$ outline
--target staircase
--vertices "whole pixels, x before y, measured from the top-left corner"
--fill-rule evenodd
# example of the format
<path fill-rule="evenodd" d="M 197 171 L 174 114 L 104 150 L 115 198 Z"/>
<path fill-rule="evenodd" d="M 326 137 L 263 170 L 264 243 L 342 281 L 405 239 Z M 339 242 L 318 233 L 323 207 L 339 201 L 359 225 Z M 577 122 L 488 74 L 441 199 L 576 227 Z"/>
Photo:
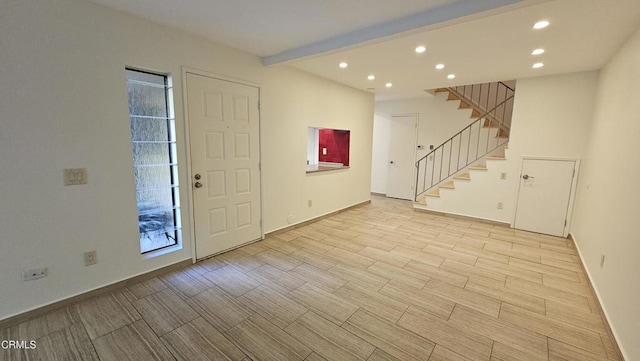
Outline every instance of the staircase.
<path fill-rule="evenodd" d="M 474 120 L 466 127 L 457 133 L 416 162 L 417 171 L 416 173 L 415 202 L 426 206 L 428 198 L 440 198 L 440 190 L 454 190 L 456 181 L 469 182 L 474 172 L 487 172 L 486 160 L 505 160 L 504 150 L 508 144 L 514 96 L 514 88 L 502 82 L 497 82 L 436 89 L 436 93 L 447 92 L 447 101 L 459 101 L 458 109 L 466 110 L 471 109 L 470 117 Z"/>

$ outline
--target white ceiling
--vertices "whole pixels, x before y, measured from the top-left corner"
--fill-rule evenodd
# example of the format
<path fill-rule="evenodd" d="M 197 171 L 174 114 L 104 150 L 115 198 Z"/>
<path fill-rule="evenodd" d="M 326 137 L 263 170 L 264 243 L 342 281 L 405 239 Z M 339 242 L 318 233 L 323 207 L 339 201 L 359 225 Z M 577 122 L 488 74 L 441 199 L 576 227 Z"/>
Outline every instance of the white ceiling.
<path fill-rule="evenodd" d="M 620 45 L 640 25 L 640 1 L 634 0 L 299 0 L 89 0 L 207 38 L 213 41 L 260 56 L 266 65 L 284 63 L 362 90 L 374 87 L 377 100 L 427 96 L 423 90 L 442 86 L 521 78 L 601 68 Z M 552 24 L 546 29 L 535 31 L 530 26 L 541 19 L 548 19 Z M 531 50 L 544 47 L 547 53 L 537 57 L 531 56 Z M 425 44 L 427 52 L 416 55 L 414 47 Z M 542 69 L 530 69 L 537 60 L 546 63 Z M 433 68 L 440 61 L 447 66 L 439 72 Z M 341 70 L 337 64 L 345 60 L 350 66 Z M 366 80 L 368 74 L 376 74 L 376 81 Z M 452 81 L 445 77 L 454 72 L 457 78 Z M 393 82 L 392 88 L 384 88 L 385 82 Z"/>
<path fill-rule="evenodd" d="M 537 4 L 432 30 L 422 31 L 390 40 L 292 62 L 293 66 L 343 83 L 360 89 L 375 88 L 376 100 L 425 96 L 423 90 L 444 86 L 469 84 L 500 80 L 507 80 L 545 75 L 600 69 L 638 26 L 640 22 L 640 0 L 557 0 Z M 541 18 L 551 22 L 551 26 L 541 30 L 532 30 L 532 25 Z M 428 51 L 418 55 L 413 51 L 417 45 L 425 45 Z M 546 52 L 539 56 L 530 55 L 533 49 L 544 48 Z M 530 68 L 534 62 L 541 62 L 546 65 L 538 70 Z M 344 70 L 337 67 L 342 60 L 350 65 Z M 439 71 L 434 68 L 437 63 L 445 63 L 445 69 Z M 452 72 L 457 76 L 454 80 L 448 80 L 446 76 Z M 376 79 L 372 81 L 367 80 L 368 74 L 375 74 Z M 394 85 L 388 89 L 383 85 L 389 81 Z"/>
<path fill-rule="evenodd" d="M 452 3 L 464 3 L 470 0 L 400 0 L 396 1 L 382 0 L 179 0 L 89 0 L 176 28 L 200 35 L 213 41 L 263 57 L 273 55 L 374 25 L 443 6 Z"/>

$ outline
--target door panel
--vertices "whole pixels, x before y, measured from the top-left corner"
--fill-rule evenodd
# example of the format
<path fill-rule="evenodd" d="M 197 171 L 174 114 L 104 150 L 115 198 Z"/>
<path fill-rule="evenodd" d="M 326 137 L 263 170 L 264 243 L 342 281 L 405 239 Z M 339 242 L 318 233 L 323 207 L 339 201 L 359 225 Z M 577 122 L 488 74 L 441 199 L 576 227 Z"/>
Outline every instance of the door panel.
<path fill-rule="evenodd" d="M 564 236 L 565 226 L 574 177 L 575 161 L 528 159 L 524 159 L 523 161 L 515 220 L 514 224 L 515 228 L 530 231 L 557 236 Z"/>
<path fill-rule="evenodd" d="M 416 137 L 417 118 L 414 114 L 407 116 L 393 116 L 391 119 L 390 134 L 388 178 L 387 191 L 387 197 L 411 200 L 414 198 L 415 157 L 416 153 L 415 145 Z"/>
<path fill-rule="evenodd" d="M 192 172 L 194 188 L 193 197 L 196 246 L 196 258 L 202 258 L 261 238 L 261 207 L 259 158 L 259 113 L 258 108 L 259 88 L 188 73 L 187 80 L 188 109 Z"/>

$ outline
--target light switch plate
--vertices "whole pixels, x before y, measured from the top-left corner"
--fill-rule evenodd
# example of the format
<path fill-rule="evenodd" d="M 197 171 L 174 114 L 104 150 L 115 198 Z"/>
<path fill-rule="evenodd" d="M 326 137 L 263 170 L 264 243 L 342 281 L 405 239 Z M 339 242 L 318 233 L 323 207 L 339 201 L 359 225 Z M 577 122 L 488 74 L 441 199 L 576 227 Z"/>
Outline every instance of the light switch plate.
<path fill-rule="evenodd" d="M 75 168 L 73 169 L 64 169 L 64 186 L 74 185 L 78 185 L 87 184 L 88 179 L 87 176 L 87 168 Z"/>

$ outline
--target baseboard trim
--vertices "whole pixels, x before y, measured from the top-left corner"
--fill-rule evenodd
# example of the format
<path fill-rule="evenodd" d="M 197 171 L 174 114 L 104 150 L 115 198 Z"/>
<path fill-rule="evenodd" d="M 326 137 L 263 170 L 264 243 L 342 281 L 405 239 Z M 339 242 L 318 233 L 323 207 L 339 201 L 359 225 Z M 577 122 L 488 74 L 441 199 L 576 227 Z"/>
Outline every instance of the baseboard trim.
<path fill-rule="evenodd" d="M 371 199 L 334 211 L 300 222 L 292 225 L 288 226 L 269 232 L 265 233 L 265 239 L 272 236 L 282 233 L 314 223 L 326 218 L 330 217 L 343 212 L 366 205 L 371 203 Z"/>
<path fill-rule="evenodd" d="M 623 361 L 626 359 L 618 342 L 618 338 L 616 334 L 612 328 L 609 322 L 609 318 L 608 314 L 602 304 L 600 296 L 593 284 L 592 277 L 589 271 L 585 266 L 585 261 L 582 253 L 573 233 L 569 232 L 568 238 L 573 244 L 577 251 L 580 258 L 580 264 L 584 272 L 587 276 L 588 283 L 591 291 L 593 295 L 598 308 L 600 309 L 602 318 L 604 324 L 608 335 L 613 342 L 614 350 L 619 358 Z"/>
<path fill-rule="evenodd" d="M 175 270 L 193 264 L 192 259 L 190 258 L 185 260 L 139 275 L 101 287 L 67 298 L 36 308 L 2 320 L 0 320 L 0 329 L 11 327 L 21 323 L 41 316 L 50 312 L 58 310 L 94 297 L 109 293 L 117 290 Z"/>
<path fill-rule="evenodd" d="M 483 223 L 502 227 L 511 228 L 511 224 L 507 222 L 500 221 L 471 216 L 445 212 L 426 209 L 420 207 L 416 207 L 414 203 L 413 209 L 416 211 L 436 215 L 453 218 L 464 220 L 466 220 Z"/>

